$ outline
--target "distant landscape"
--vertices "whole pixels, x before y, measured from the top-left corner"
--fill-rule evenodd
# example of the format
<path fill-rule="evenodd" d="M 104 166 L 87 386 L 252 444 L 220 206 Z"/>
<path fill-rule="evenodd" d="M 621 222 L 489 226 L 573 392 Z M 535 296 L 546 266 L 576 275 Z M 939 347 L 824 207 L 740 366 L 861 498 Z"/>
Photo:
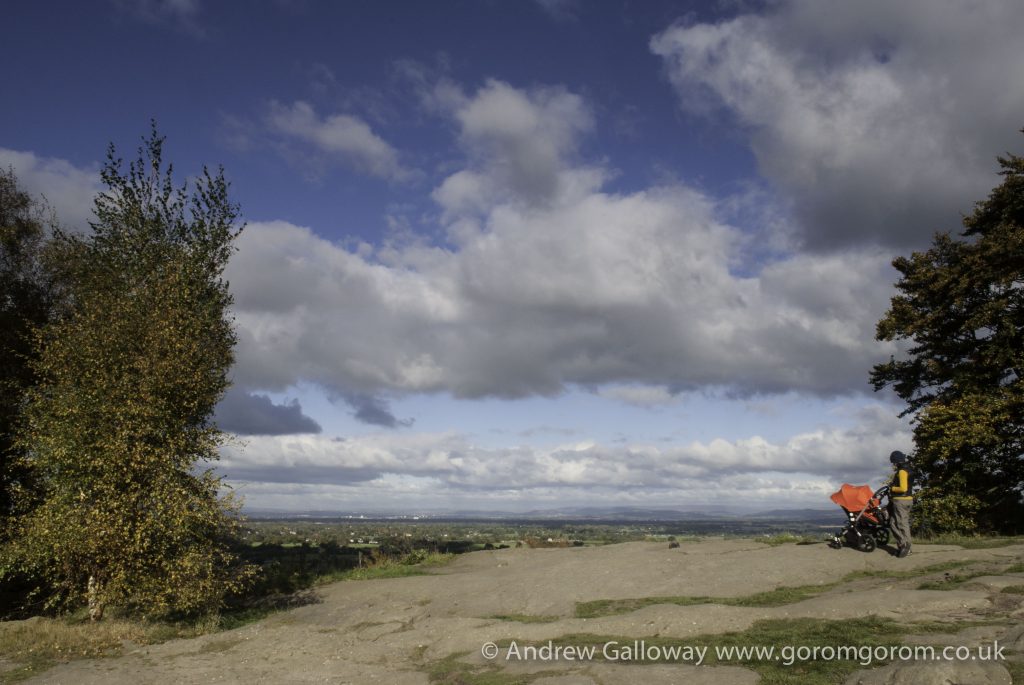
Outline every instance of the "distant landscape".
<path fill-rule="evenodd" d="M 502 520 L 604 521 L 609 522 L 632 521 L 645 522 L 682 521 L 725 521 L 773 519 L 787 521 L 836 521 L 836 510 L 827 508 L 773 509 L 769 510 L 743 509 L 720 506 L 708 506 L 696 508 L 583 507 L 569 507 L 553 509 L 541 509 L 518 512 L 497 510 L 436 510 L 411 513 L 406 512 L 326 510 L 298 512 L 287 512 L 247 508 L 246 512 L 253 520 L 302 518 L 319 520 L 328 519 L 406 520 L 460 520 L 479 521 Z"/>

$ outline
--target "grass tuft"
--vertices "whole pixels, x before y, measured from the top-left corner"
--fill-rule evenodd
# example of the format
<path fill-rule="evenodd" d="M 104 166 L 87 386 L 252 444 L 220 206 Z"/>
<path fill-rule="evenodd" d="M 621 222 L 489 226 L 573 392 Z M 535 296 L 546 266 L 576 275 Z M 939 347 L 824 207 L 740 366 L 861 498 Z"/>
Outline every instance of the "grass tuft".
<path fill-rule="evenodd" d="M 519 614 L 503 614 L 499 615 L 493 615 L 486 618 L 530 624 L 539 623 L 549 623 L 558 621 L 562 617 L 555 615 L 541 615 Z"/>

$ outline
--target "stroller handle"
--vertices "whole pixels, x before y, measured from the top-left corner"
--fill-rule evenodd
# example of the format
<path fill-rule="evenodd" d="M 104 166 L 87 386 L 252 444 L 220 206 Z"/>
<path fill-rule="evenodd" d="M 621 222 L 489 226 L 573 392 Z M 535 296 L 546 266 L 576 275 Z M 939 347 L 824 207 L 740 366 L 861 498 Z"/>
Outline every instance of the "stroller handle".
<path fill-rule="evenodd" d="M 875 498 L 883 496 L 888 495 L 890 489 L 888 485 L 885 485 L 875 491 L 874 496 Z"/>

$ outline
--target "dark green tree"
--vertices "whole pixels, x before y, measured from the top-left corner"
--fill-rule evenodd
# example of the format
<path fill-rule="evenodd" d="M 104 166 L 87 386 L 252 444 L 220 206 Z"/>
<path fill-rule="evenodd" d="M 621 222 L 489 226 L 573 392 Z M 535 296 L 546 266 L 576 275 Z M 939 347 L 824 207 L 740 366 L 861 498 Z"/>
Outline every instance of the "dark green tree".
<path fill-rule="evenodd" d="M 31 475 L 14 444 L 17 426 L 23 410 L 27 392 L 36 382 L 31 362 L 33 351 L 31 331 L 49 319 L 53 301 L 53 290 L 44 270 L 41 257 L 47 227 L 53 220 L 47 218 L 45 208 L 20 188 L 13 170 L 0 170 L 0 542 L 6 537 L 16 501 L 26 504 L 31 498 Z"/>
<path fill-rule="evenodd" d="M 893 264 L 901 275 L 890 309 L 877 325 L 877 339 L 910 341 L 907 359 L 893 359 L 872 369 L 871 380 L 876 390 L 891 386 L 907 404 L 906 414 L 913 414 L 916 464 L 926 484 L 919 511 L 937 530 L 1019 532 L 1024 526 L 1024 268 L 1024 158 L 1012 155 L 999 159 L 1003 180 L 964 222 L 965 230 L 960 238 L 938 233 L 930 250 L 895 259 Z"/>
<path fill-rule="evenodd" d="M 56 234 L 49 255 L 69 296 L 68 312 L 41 329 L 37 337 L 36 385 L 30 392 L 18 443 L 42 484 L 42 503 L 14 522 L 13 539 L 3 554 L 8 572 L 21 571 L 45 579 L 50 606 L 72 606 L 86 601 L 95 620 L 110 603 L 150 616 L 216 612 L 226 594 L 239 587 L 252 571 L 238 564 L 227 545 L 237 523 L 235 502 L 219 495 L 221 481 L 208 466 L 226 437 L 210 419 L 227 386 L 235 338 L 228 311 L 232 299 L 222 275 L 239 229 L 223 172 L 212 176 L 205 168 L 193 192 L 175 186 L 162 160 L 164 139 L 154 129 L 126 172 L 112 145 L 101 177 L 107 189 L 97 197 L 91 235 Z"/>

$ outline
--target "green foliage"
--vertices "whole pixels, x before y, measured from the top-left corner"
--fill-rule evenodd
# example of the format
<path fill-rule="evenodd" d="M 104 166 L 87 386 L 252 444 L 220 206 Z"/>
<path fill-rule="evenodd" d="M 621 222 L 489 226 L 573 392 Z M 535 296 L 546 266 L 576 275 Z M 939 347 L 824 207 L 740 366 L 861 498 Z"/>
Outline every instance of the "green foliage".
<path fill-rule="evenodd" d="M 870 376 L 876 390 L 890 386 L 907 404 L 906 413 L 914 414 L 915 464 L 929 488 L 925 513 L 933 532 L 1018 531 L 1024 526 L 1024 327 L 1024 158 L 1011 155 L 1001 160 L 1003 181 L 964 221 L 965 231 L 961 239 L 938 233 L 930 250 L 892 262 L 901 275 L 890 309 L 876 327 L 878 340 L 909 340 L 909 358 L 876 365 Z"/>
<path fill-rule="evenodd" d="M 932 536 L 936 533 L 944 535 L 972 535 L 978 531 L 978 515 L 982 508 L 982 502 L 975 495 L 965 492 L 962 478 L 954 476 L 942 487 L 929 486 L 921 490 L 915 499 L 913 513 L 916 532 L 926 538 Z"/>
<path fill-rule="evenodd" d="M 39 382 L 29 391 L 24 424 L 17 443 L 43 484 L 43 502 L 15 522 L 12 542 L 4 552 L 4 569 L 28 569 L 44 577 L 50 586 L 38 588 L 51 607 L 77 606 L 87 597 L 96 618 L 109 603 L 149 616 L 211 613 L 252 574 L 250 568 L 236 565 L 227 543 L 236 532 L 236 502 L 218 496 L 221 480 L 201 464 L 217 458 L 217 448 L 226 439 L 209 418 L 227 386 L 235 338 L 227 312 L 232 299 L 221 276 L 236 237 L 237 208 L 229 202 L 222 171 L 213 177 L 205 170 L 192 194 L 174 184 L 162 161 L 163 140 L 154 129 L 125 173 L 111 146 L 102 177 L 108 189 L 96 198 L 94 232 L 86 237 L 56 232 L 52 247 L 53 262 L 70 295 L 66 313 L 40 330 L 35 340 L 40 354 L 33 366 Z"/>

